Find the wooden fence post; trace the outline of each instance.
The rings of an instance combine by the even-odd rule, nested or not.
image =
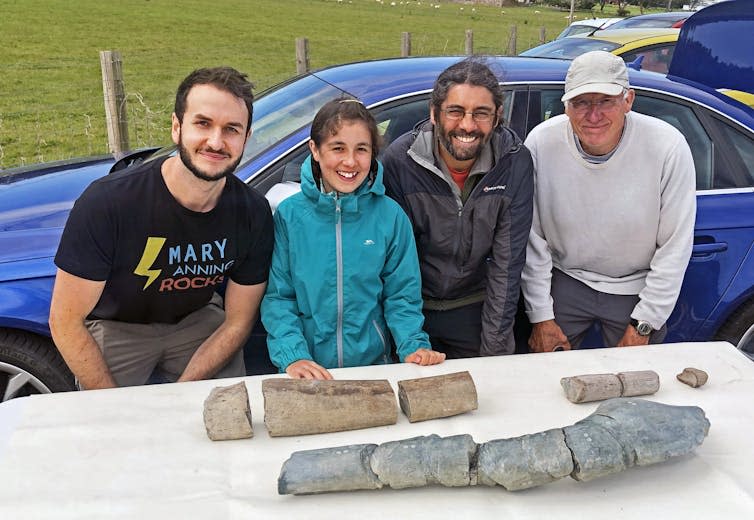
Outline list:
[[[411,55],[411,33],[407,32],[402,32],[401,37],[401,57],[407,57]]]
[[[119,51],[100,51],[100,58],[107,129],[109,149],[119,159],[129,148],[128,126],[126,108],[126,102],[122,68],[122,59]]]
[[[296,38],[296,66],[297,74],[303,74],[309,71],[309,57],[308,38]]]
[[[539,35],[539,40],[540,44],[541,44],[545,43],[546,39],[546,30],[545,26],[541,26],[540,28]]]
[[[468,28],[465,32],[465,55],[473,55],[473,30]]]
[[[511,56],[515,56],[517,54],[516,50],[517,46],[516,42],[517,38],[517,25],[512,25],[510,29],[510,35],[509,39],[507,55]]]

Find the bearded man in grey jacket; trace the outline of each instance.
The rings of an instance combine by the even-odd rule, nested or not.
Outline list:
[[[528,343],[533,352],[578,348],[594,322],[600,323],[604,346],[631,346],[662,342],[667,330],[665,323],[675,306],[692,249],[695,208],[695,168],[689,147],[680,131],[664,121],[631,111],[635,91],[630,89],[627,69],[622,59],[604,51],[593,51],[575,58],[568,71],[563,99],[566,113],[539,124],[525,141],[533,156],[536,180],[533,221],[522,279],[527,315],[534,326]]]
[[[470,58],[454,64],[440,74],[433,89],[430,104],[430,121],[397,139],[386,151],[383,159],[386,193],[400,203],[411,220],[416,240],[422,278],[424,325],[434,349],[446,353],[448,358],[509,354],[515,351],[513,327],[520,291],[520,274],[525,261],[526,246],[532,215],[533,177],[531,156],[516,134],[502,125],[503,92],[494,73],[480,59]]]

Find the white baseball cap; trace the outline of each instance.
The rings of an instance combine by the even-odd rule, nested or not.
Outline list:
[[[612,96],[620,95],[624,90],[629,88],[628,71],[623,59],[606,51],[591,51],[576,57],[572,62],[567,72],[565,84],[565,93],[560,100],[565,102],[584,93],[599,93]]]

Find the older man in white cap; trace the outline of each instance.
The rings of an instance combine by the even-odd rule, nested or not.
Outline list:
[[[529,344],[534,353],[580,347],[591,325],[600,323],[604,346],[627,346],[661,342],[667,333],[665,324],[675,305],[692,248],[695,211],[695,168],[689,147],[680,131],[663,121],[631,111],[635,93],[630,89],[627,69],[621,58],[601,50],[577,56],[567,72],[564,96],[565,114],[546,120],[532,131],[524,143],[532,153],[536,174],[533,223],[527,250],[527,261],[521,277],[528,318],[533,326]]]

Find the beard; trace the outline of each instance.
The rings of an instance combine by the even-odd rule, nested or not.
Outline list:
[[[199,168],[193,161],[188,149],[183,145],[182,140],[179,140],[178,147],[179,155],[183,163],[189,171],[190,171],[198,178],[205,181],[212,182],[220,180],[233,173],[240,162],[242,157],[241,155],[226,168],[216,173],[209,173]]]
[[[441,144],[453,158],[459,161],[465,161],[476,158],[481,154],[481,150],[489,140],[491,132],[486,135],[482,132],[467,132],[460,130],[454,130],[447,132],[442,128],[438,128],[438,138]],[[466,137],[477,137],[476,146],[458,149],[453,146],[453,136]]]

